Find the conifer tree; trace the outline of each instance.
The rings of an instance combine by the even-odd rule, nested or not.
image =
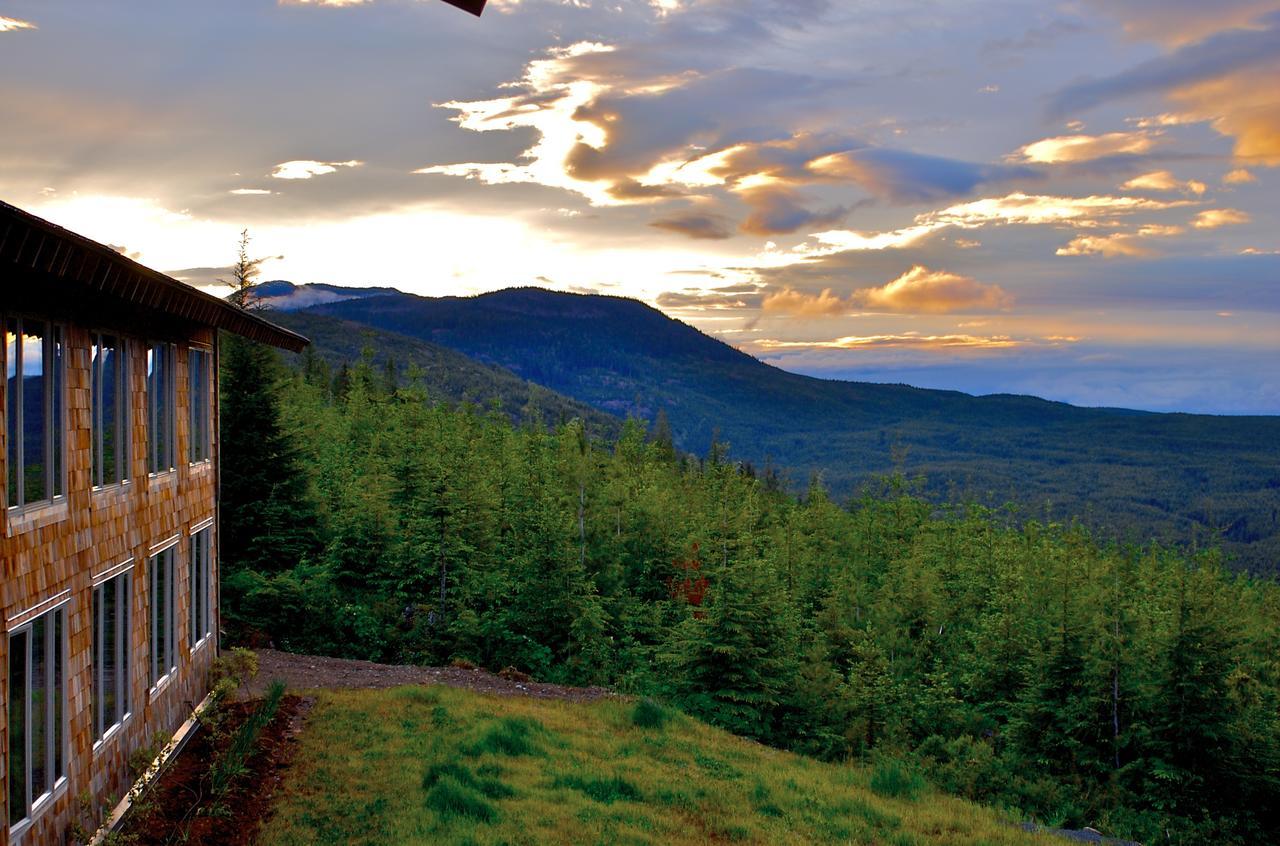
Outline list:
[[[240,574],[278,575],[313,557],[318,549],[315,511],[309,496],[308,483],[297,447],[281,421],[281,385],[285,378],[273,349],[240,336],[224,333],[220,340],[220,458],[222,463],[220,553],[233,618],[237,596],[252,588]],[[241,233],[237,261],[233,268],[231,301],[241,308],[251,308],[251,291],[262,260],[248,258],[248,230]]]

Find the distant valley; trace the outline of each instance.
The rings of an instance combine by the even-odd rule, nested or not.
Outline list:
[[[732,457],[781,473],[790,485],[802,490],[815,473],[842,499],[894,470],[922,478],[926,493],[937,501],[975,501],[995,508],[1013,501],[1024,518],[1079,519],[1122,541],[1162,540],[1203,545],[1218,537],[1238,567],[1273,573],[1280,559],[1280,418],[1145,413],[1120,409],[1087,409],[1020,395],[973,396],[956,392],[812,378],[776,369],[636,300],[523,288],[470,297],[423,298],[389,289],[349,289],[270,282],[257,291],[277,321],[314,339],[317,352],[334,363],[355,360],[364,345],[404,366],[416,362],[440,399],[484,401],[498,397],[508,413],[533,408],[546,423],[577,415],[607,437],[628,414],[651,422],[661,410],[669,419],[677,447],[703,455],[716,437],[729,445]]]

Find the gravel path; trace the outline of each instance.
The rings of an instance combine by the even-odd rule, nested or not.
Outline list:
[[[259,661],[259,673],[250,685],[250,695],[259,696],[274,679],[282,680],[290,690],[299,691],[322,688],[387,688],[408,685],[445,685],[494,695],[527,697],[581,702],[616,697],[613,691],[600,687],[574,687],[510,679],[479,669],[472,670],[452,667],[428,667],[409,665],[387,665],[365,661],[293,654],[270,649],[257,650]]]

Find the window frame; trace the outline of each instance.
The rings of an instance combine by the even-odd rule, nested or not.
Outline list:
[[[148,613],[148,665],[149,693],[154,694],[166,685],[177,672],[177,652],[175,646],[177,623],[175,618],[176,598],[176,587],[174,577],[176,570],[176,554],[179,538],[175,537],[162,546],[152,550],[148,558],[147,571]],[[158,571],[162,565],[165,569],[164,597],[160,597],[157,589]],[[165,603],[163,621],[157,620],[157,599],[162,599]],[[164,636],[161,648],[162,654],[156,654],[161,632]],[[159,631],[162,624],[164,631]]]
[[[3,388],[5,407],[6,447],[6,511],[10,514],[19,514],[66,501],[67,487],[66,448],[68,421],[66,376],[68,351],[66,328],[62,322],[22,313],[5,313],[0,328],[6,339],[0,346],[0,357],[4,358],[5,376]],[[43,324],[46,334],[42,349],[44,395],[42,403],[46,431],[44,439],[45,460],[44,483],[48,495],[40,499],[27,501],[25,493],[25,416],[25,380],[21,375],[25,365],[22,339],[27,322]],[[9,361],[10,322],[14,324],[16,362]],[[14,371],[15,392],[9,390],[11,365]],[[16,431],[10,431],[11,418]]]
[[[152,340],[147,347],[146,385],[147,407],[147,463],[149,477],[161,476],[177,469],[177,423],[176,358],[177,345],[173,342]],[[166,436],[164,440],[165,450],[163,455],[159,454],[160,440],[155,436],[162,425]],[[158,350],[164,350],[163,361],[159,367],[153,364]],[[155,383],[158,372],[163,377],[159,392]]]
[[[213,636],[212,594],[213,549],[212,538],[212,520],[192,529],[190,533],[188,576],[188,641],[189,651],[194,652]]]
[[[94,753],[113,737],[133,715],[132,679],[133,652],[132,648],[133,600],[134,595],[133,558],[95,578],[92,595],[91,624],[92,649],[90,698],[93,744]],[[115,697],[117,716],[109,725],[105,714],[104,678],[106,662],[102,659],[105,627],[101,612],[102,597],[108,589],[115,592],[116,612],[114,626]]]
[[[6,631],[7,651],[7,679],[13,679],[13,639],[19,635],[26,635],[24,642],[23,738],[24,752],[24,816],[14,821],[14,809],[8,799],[13,787],[6,776],[6,822],[11,842],[18,842],[41,814],[53,805],[68,783],[67,771],[70,752],[69,719],[67,704],[68,608],[71,599],[65,590],[55,603],[35,614],[16,616],[21,622]],[[46,671],[46,694],[53,690],[54,696],[45,696],[45,773],[53,773],[48,789],[35,796],[33,783],[31,714],[33,695],[32,686],[33,630],[39,620],[45,620],[44,631]],[[12,722],[11,710],[15,698],[10,690],[6,704],[6,732],[11,749],[14,741],[9,729]],[[12,768],[12,760],[7,760],[6,767]]]
[[[193,344],[188,346],[187,363],[188,407],[188,463],[193,466],[210,464],[213,456],[212,376],[213,348],[203,345]],[[197,385],[196,379],[197,369],[193,363],[196,358],[203,360],[203,366],[199,369],[203,385]]]
[[[133,340],[127,336],[117,332],[94,330],[90,335],[90,370],[91,432],[91,484],[94,491],[105,490],[115,486],[125,486],[133,480],[133,440],[132,436],[133,406],[132,376],[133,370],[132,356]],[[104,461],[102,375],[104,367],[100,356],[95,354],[103,338],[110,336],[116,341],[116,434],[115,455],[119,478],[112,482],[105,482],[106,468]]]

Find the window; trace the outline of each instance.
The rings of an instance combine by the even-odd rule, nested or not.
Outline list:
[[[170,343],[155,343],[148,350],[147,363],[148,449],[148,468],[150,473],[163,473],[174,469],[175,416],[174,365],[174,345]]]
[[[149,650],[150,681],[153,688],[176,668],[174,656],[174,634],[175,628],[173,616],[175,587],[174,582],[174,546],[152,556],[149,562],[149,579],[150,629]]]
[[[190,419],[189,442],[189,460],[192,464],[210,460],[212,452],[211,433],[211,352],[205,349],[191,348],[188,357],[189,401]]]
[[[91,711],[94,722],[94,739],[99,741],[113,728],[123,722],[130,712],[130,652],[132,573],[126,572],[105,581],[93,589],[93,650]]]
[[[129,420],[130,400],[127,345],[124,339],[110,334],[94,334],[92,339],[91,384],[92,418],[93,486],[102,487],[128,480],[130,473],[130,427]]]
[[[34,812],[53,793],[65,776],[64,743],[64,655],[65,607],[59,607],[43,614],[10,632],[8,638],[8,700],[8,801],[10,827],[17,827],[32,818]]]
[[[39,320],[11,316],[5,322],[7,435],[8,453],[8,505],[12,508],[63,496],[64,374],[65,347],[61,327]]]
[[[190,645],[193,649],[211,634],[210,609],[211,560],[211,529],[205,528],[191,535],[189,592],[190,606]]]

